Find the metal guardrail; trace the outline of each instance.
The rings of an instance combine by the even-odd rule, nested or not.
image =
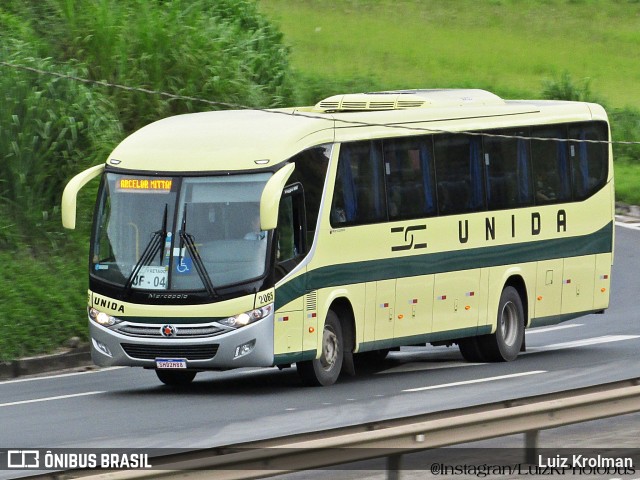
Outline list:
[[[211,479],[214,470],[216,479],[227,480],[259,478],[383,457],[388,457],[387,466],[390,478],[398,478],[399,458],[403,454],[525,432],[525,444],[528,449],[536,449],[537,431],[640,411],[640,378],[614,383],[448,411],[331,430],[198,451],[153,459],[154,470],[134,470],[99,473],[71,471],[35,476],[29,479],[67,479],[81,477],[85,480],[121,480],[164,479]]]

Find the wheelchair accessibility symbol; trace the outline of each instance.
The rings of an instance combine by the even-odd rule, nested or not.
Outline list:
[[[192,268],[192,262],[191,258],[182,257],[182,258],[176,266],[176,271],[177,273],[186,274],[190,273]]]

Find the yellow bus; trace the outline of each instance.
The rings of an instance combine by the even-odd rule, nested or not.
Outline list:
[[[166,385],[188,385],[199,371],[251,367],[296,367],[305,385],[331,385],[342,373],[354,374],[354,360],[375,361],[403,345],[456,345],[468,361],[512,361],[525,347],[525,328],[554,324],[608,308],[614,232],[614,195],[609,126],[604,108],[590,103],[551,101],[508,101],[482,89],[397,91],[333,96],[309,107],[269,110],[234,110],[181,115],[157,121],[128,136],[103,163],[75,176],[63,193],[63,225],[74,229],[77,192],[91,179],[101,175],[90,245],[88,316],[94,363],[102,366],[125,365],[153,369]]]

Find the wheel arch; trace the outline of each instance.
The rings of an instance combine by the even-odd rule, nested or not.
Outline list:
[[[346,352],[353,353],[355,346],[356,331],[355,314],[351,301],[345,296],[341,296],[333,299],[329,306],[329,310],[334,311],[340,320],[345,347]]]
[[[522,302],[523,311],[524,315],[524,323],[526,328],[530,324],[529,308],[529,300],[528,293],[525,280],[520,274],[513,274],[508,277],[504,284],[503,289],[510,286],[514,288],[518,293]]]

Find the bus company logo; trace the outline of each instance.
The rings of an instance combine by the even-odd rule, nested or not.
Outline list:
[[[414,236],[412,232],[420,231],[428,229],[426,225],[411,225],[413,226],[401,227],[397,227],[391,228],[391,233],[404,233],[404,244],[390,247],[393,252],[399,251],[403,251],[413,249],[420,249],[427,248],[427,243],[414,243]]]
[[[172,325],[164,325],[161,329],[161,334],[165,337],[175,337],[177,334],[177,328]]]

